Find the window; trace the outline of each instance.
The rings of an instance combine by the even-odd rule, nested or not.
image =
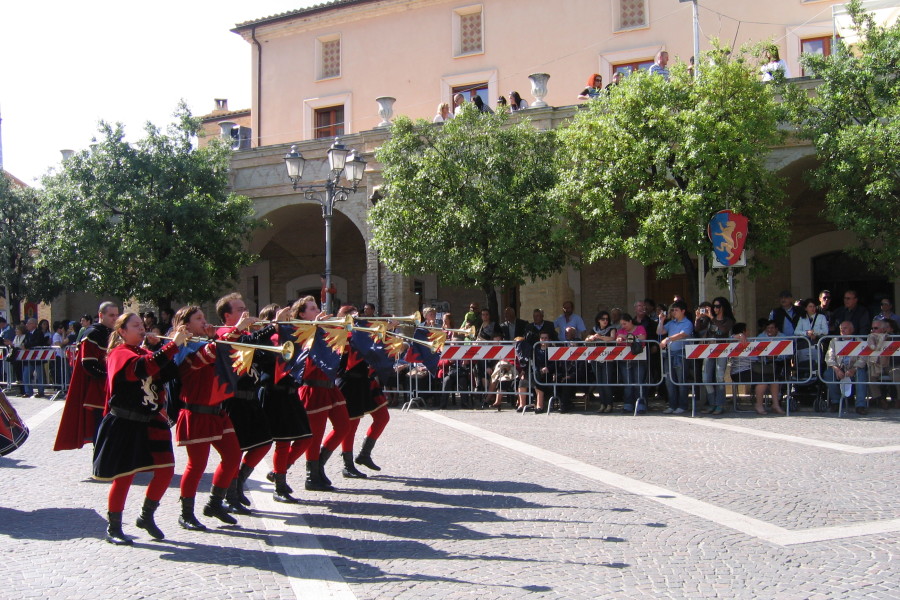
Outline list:
[[[491,106],[489,93],[488,82],[483,83],[478,83],[453,87],[451,97],[457,93],[462,93],[467,101],[472,101],[475,96],[480,96],[485,106]]]
[[[318,139],[323,138],[330,138],[340,136],[344,134],[344,106],[340,105],[315,109],[315,119],[314,138]]]
[[[627,63],[620,63],[612,66],[612,70],[613,74],[619,72],[623,73],[624,75],[628,75],[637,70],[647,70],[654,64],[654,60],[644,60],[642,61],[635,61]]]
[[[483,32],[482,5],[471,6],[455,9],[453,17],[454,56],[464,56],[483,53]]]
[[[341,77],[341,40],[340,36],[330,36],[317,39],[317,49],[319,70],[318,77],[319,80]]]
[[[823,56],[830,56],[832,52],[832,36],[820,36],[822,37],[809,38],[801,40],[801,54],[815,54]],[[813,74],[811,73],[806,73],[804,69],[800,74],[804,76]]]
[[[624,30],[647,27],[648,23],[647,15],[648,13],[646,0],[619,0],[613,3],[614,17],[614,21],[616,25],[616,30]]]

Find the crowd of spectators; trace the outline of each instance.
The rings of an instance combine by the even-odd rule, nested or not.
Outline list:
[[[854,290],[844,291],[842,307],[831,309],[831,291],[823,290],[818,296],[796,300],[788,290],[780,293],[776,307],[752,324],[737,322],[729,299],[720,296],[691,309],[680,295],[667,306],[649,298],[635,302],[628,313],[620,307],[600,307],[590,325],[576,312],[573,301],[563,302],[560,315],[550,322],[540,308],[533,311],[531,322],[520,319],[512,307],[505,308],[501,321],[474,302],[469,305],[460,325],[475,332],[471,338],[485,342],[516,342],[516,361],[441,361],[436,378],[414,365],[407,369],[417,374],[416,391],[443,409],[455,405],[473,408],[501,408],[505,399],[518,410],[546,411],[550,395],[558,399],[561,412],[569,412],[578,393],[586,406],[595,402],[600,413],[610,413],[619,402],[624,412],[646,413],[650,400],[662,401],[664,414],[684,414],[690,410],[692,399],[703,414],[724,414],[730,386],[746,383],[756,414],[784,414],[787,392],[793,392],[795,381],[818,386],[831,411],[837,411],[840,398],[853,396],[856,413],[868,414],[870,400],[883,410],[897,404],[900,362],[892,357],[838,357],[828,342],[836,336],[864,336],[871,349],[882,349],[899,329],[890,299],[880,299],[880,311],[872,318]],[[789,338],[795,341],[793,355],[724,357],[686,359],[685,344],[703,339],[705,343],[765,341],[771,338]],[[646,350],[644,360],[602,361],[549,361],[548,348],[574,343],[578,345],[631,346]],[[446,312],[440,326],[448,330],[448,339],[465,339]]]

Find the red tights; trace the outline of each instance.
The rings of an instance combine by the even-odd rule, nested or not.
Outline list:
[[[272,446],[272,442],[256,447],[245,452],[242,464],[252,468],[255,468],[262,460],[266,455]]]
[[[224,434],[220,440],[190,444],[185,446],[188,456],[187,466],[181,478],[180,487],[181,497],[189,498],[195,496],[201,479],[207,465],[210,451],[210,447],[214,447],[220,455],[221,460],[213,475],[212,484],[218,487],[227,488],[236,475],[239,467],[241,452],[236,436],[232,431]]]
[[[113,479],[108,496],[108,512],[122,512],[124,509],[127,495],[134,478],[134,474]],[[147,487],[146,494],[147,498],[154,501],[160,501],[164,494],[174,474],[174,466],[162,467],[152,470],[153,476]]]
[[[378,439],[386,427],[390,419],[390,416],[387,404],[383,404],[380,408],[370,414],[373,420],[365,436],[374,440]]]
[[[326,421],[330,419],[333,428],[323,446],[333,451],[340,445],[350,425],[346,406],[342,404],[333,407],[329,410],[307,415],[313,435],[310,441],[310,445],[306,453],[308,460],[318,460],[320,455],[320,448],[324,434]]]
[[[275,451],[273,457],[273,471],[276,473],[287,473],[287,471],[308,449],[312,440],[311,436],[291,441],[275,441]]]

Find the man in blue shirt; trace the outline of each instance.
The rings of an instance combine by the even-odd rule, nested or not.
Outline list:
[[[576,330],[577,339],[583,339],[586,331],[586,327],[581,316],[574,313],[574,304],[570,301],[563,302],[563,312],[554,322],[555,329],[557,330],[557,339],[562,340],[567,340],[566,330],[571,327]]]
[[[669,408],[663,410],[664,414],[683,414],[688,409],[688,391],[686,386],[675,384],[685,382],[684,352],[685,340],[693,335],[693,324],[691,320],[686,318],[687,306],[684,301],[678,300],[671,304],[670,308],[672,315],[671,321],[666,319],[665,315],[661,315],[657,332],[659,336],[664,336],[660,343],[660,347],[664,350],[668,350],[670,370],[665,382],[667,387]]]
[[[793,336],[797,324],[801,316],[800,311],[794,304],[794,300],[790,291],[784,290],[779,295],[779,302],[780,306],[771,311],[769,317],[769,321],[775,321],[778,330],[786,336]]]
[[[655,58],[654,64],[649,69],[649,73],[660,75],[668,82],[670,74],[667,65],[669,57],[667,51],[659,51]]]

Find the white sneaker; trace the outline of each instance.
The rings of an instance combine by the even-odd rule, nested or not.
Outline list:
[[[675,410],[674,410],[672,414],[680,415],[686,412],[684,409],[680,408],[679,408]]]
[[[667,407],[663,412],[663,414],[671,414],[675,413],[675,409],[674,411],[671,407]]]

